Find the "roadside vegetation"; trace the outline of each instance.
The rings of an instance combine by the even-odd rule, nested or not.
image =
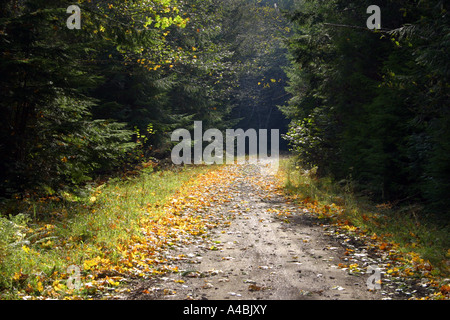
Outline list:
[[[66,193],[44,198],[35,198],[15,199],[2,206],[2,213],[11,213],[0,218],[0,298],[5,299],[57,298],[84,297],[94,294],[101,289],[112,290],[119,285],[126,275],[143,276],[158,272],[158,263],[144,259],[145,255],[150,256],[149,250],[158,250],[157,246],[164,248],[167,244],[163,237],[154,243],[155,248],[148,245],[148,240],[144,240],[146,227],[155,221],[154,228],[163,236],[175,221],[173,215],[166,213],[162,214],[165,204],[177,193],[212,168],[204,166],[193,166],[174,170],[154,171],[152,163],[147,163],[137,171],[112,179],[107,182],[89,185],[77,194]],[[69,266],[77,266],[83,285],[79,290],[69,290],[68,281],[71,276],[75,281],[77,276]]]
[[[303,169],[295,158],[282,159],[279,174],[287,197],[302,206],[319,219],[323,219],[324,224],[330,223],[341,232],[355,234],[371,244],[372,249],[395,255],[395,260],[400,262],[400,266],[389,268],[385,271],[390,275],[429,279],[437,289],[436,298],[448,297],[450,287],[448,282],[450,258],[449,228],[434,217],[425,214],[423,208],[417,204],[397,203],[393,202],[377,203],[370,199],[362,193],[357,192],[353,182],[349,179],[334,182],[330,177],[318,177],[314,168],[310,170]]]

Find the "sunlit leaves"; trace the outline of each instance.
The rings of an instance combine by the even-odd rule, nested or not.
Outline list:
[[[172,27],[177,28],[185,28],[188,21],[183,15],[181,11],[177,0],[172,0],[162,1],[158,0],[146,1],[119,1],[99,2],[81,1],[81,8],[83,12],[83,30],[96,34],[105,40],[114,44],[119,52],[124,55],[125,62],[129,63],[136,60],[136,57],[145,57],[150,61],[152,60],[158,63],[174,54],[170,44],[167,40],[165,30]]]
[[[345,249],[341,258],[344,260],[334,266],[352,274],[365,274],[368,265],[376,265],[382,271],[382,290],[395,290],[395,294],[402,294],[413,299],[419,297],[426,291],[425,299],[449,299],[438,287],[446,281],[442,278],[447,274],[446,266],[438,261],[432,263],[424,257],[426,243],[421,241],[419,233],[430,232],[430,230],[419,230],[417,220],[410,225],[402,214],[402,221],[393,221],[397,219],[384,214],[387,210],[392,210],[392,204],[388,203],[367,206],[359,204],[359,200],[349,191],[341,193],[343,189],[330,185],[326,178],[321,179],[309,170],[300,171],[301,167],[294,165],[289,173],[283,172],[286,168],[279,172],[279,178],[286,183],[280,187],[284,189],[287,198],[296,203],[303,210],[303,214],[309,215],[317,219],[317,223],[323,227],[326,234],[336,239]],[[288,215],[274,211],[279,217],[288,217]],[[418,292],[417,287],[428,288],[422,292]],[[309,239],[298,239],[306,244]],[[336,247],[328,247],[327,250],[336,250]],[[439,237],[433,237],[435,242]]]
[[[76,212],[77,223],[69,222],[67,214],[51,224],[42,224],[37,228],[29,228],[26,236],[27,242],[15,250],[20,250],[20,256],[27,260],[26,269],[14,270],[9,281],[17,287],[16,296],[23,298],[56,298],[77,299],[92,295],[123,290],[120,285],[127,282],[127,277],[136,277],[147,278],[168,272],[178,272],[177,262],[186,258],[181,255],[173,255],[172,250],[190,244],[197,239],[206,239],[210,230],[222,224],[227,225],[228,221],[222,215],[216,216],[206,212],[213,205],[228,201],[227,195],[221,192],[233,179],[222,180],[224,170],[210,171],[192,168],[192,172],[183,173],[185,183],[182,189],[170,196],[162,197],[163,189],[169,180],[180,180],[180,174],[166,172],[156,173],[157,177],[146,174],[135,181],[125,179],[123,184],[103,184],[93,189],[90,195],[86,196],[86,212]],[[80,289],[68,289],[67,282],[71,275],[67,270],[70,265],[80,269]],[[30,264],[34,265],[33,270],[51,269],[36,277],[30,270]],[[193,172],[207,172],[197,178],[191,178]],[[155,182],[160,188],[155,190],[150,181],[156,179],[161,182]],[[57,263],[48,257],[59,257]],[[150,179],[143,184],[140,179]],[[47,262],[38,261],[47,257]],[[43,205],[49,200],[43,198]],[[212,196],[206,197],[207,191]],[[144,190],[142,186],[152,190]]]

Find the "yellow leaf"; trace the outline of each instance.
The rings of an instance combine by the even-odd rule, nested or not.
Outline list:
[[[41,242],[41,247],[46,248],[47,248],[47,249],[52,247],[54,244],[51,240],[46,241],[48,242],[42,243]]]
[[[40,280],[37,284],[37,290],[40,292],[42,292],[44,289],[41,281]]]
[[[112,279],[108,279],[108,282],[113,286],[117,286],[121,283],[117,282],[116,282]]]
[[[64,285],[60,283],[60,281],[59,280],[55,280],[52,285],[52,286],[55,291],[59,291],[64,289]]]
[[[98,260],[99,259],[95,258],[91,260],[88,260],[84,261],[83,266],[85,270],[89,270],[97,265],[98,265]]]
[[[25,253],[29,253],[30,249],[30,248],[25,245],[23,246],[22,247],[22,248]]]
[[[15,272],[15,273],[12,279],[15,281],[17,281],[21,278],[22,274],[20,273]]]

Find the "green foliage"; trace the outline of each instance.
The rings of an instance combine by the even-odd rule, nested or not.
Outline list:
[[[280,166],[280,171],[285,180],[285,188],[288,196],[292,196],[304,205],[305,202],[314,203],[315,212],[319,217],[328,219],[327,223],[336,222],[342,225],[352,225],[361,229],[361,234],[366,233],[392,241],[400,245],[402,253],[412,251],[420,255],[420,257],[431,262],[436,273],[440,272],[443,277],[448,277],[448,267],[449,227],[435,217],[426,215],[419,215],[422,211],[418,204],[402,204],[398,206],[393,206],[389,204],[378,204],[367,197],[355,192],[354,183],[349,179],[334,181],[328,176],[318,176],[316,170],[306,170],[298,164],[295,157],[282,159]],[[337,209],[337,213],[329,208]]]
[[[90,65],[89,61],[93,59],[95,50],[104,40],[91,38],[83,34],[72,33],[65,25],[64,1],[29,1],[13,6],[15,2],[6,2],[1,9],[2,18],[0,22],[1,37],[0,42],[3,58],[0,64],[2,89],[0,93],[2,109],[4,113],[0,134],[2,139],[1,149],[2,157],[0,164],[2,186],[0,191],[3,195],[30,189],[40,192],[60,189],[62,184],[77,185],[93,177],[91,175],[114,168],[124,159],[123,154],[133,148],[130,131],[125,130],[125,125],[108,121],[92,119],[90,112],[96,101],[85,94],[89,88],[96,86],[101,78],[99,74],[89,72]],[[89,16],[85,15],[85,24],[89,26]],[[94,40],[98,41],[96,47],[90,48]]]
[[[69,30],[66,25],[68,2],[60,0],[30,0],[18,3],[11,1],[3,2],[0,8],[0,70],[1,76],[0,104],[4,112],[0,124],[0,149],[2,158],[0,162],[0,195],[6,197],[26,191],[41,193],[58,192],[68,187],[75,187],[103,174],[132,162],[139,162],[144,157],[165,157],[171,148],[170,133],[177,128],[191,128],[195,119],[203,121],[204,129],[213,128],[225,129],[236,125],[238,118],[248,117],[244,127],[262,128],[279,121],[275,105],[284,103],[286,96],[283,90],[285,75],[280,66],[285,64],[284,51],[280,48],[282,36],[290,30],[272,1],[254,3],[246,0],[189,0],[77,1],[82,13],[81,30]],[[281,1],[278,8],[289,8],[289,1]],[[239,111],[230,114],[235,106]]]
[[[60,300],[67,294],[76,294],[87,295],[93,292],[83,288],[81,292],[72,292],[66,287],[68,276],[68,267],[72,265],[83,267],[85,262],[98,257],[102,257],[122,268],[131,270],[125,262],[126,256],[122,250],[126,247],[135,247],[137,239],[143,239],[143,221],[156,220],[167,216],[163,211],[164,207],[174,195],[181,191],[185,183],[212,169],[204,166],[195,166],[160,172],[151,172],[151,167],[142,171],[137,175],[112,179],[107,183],[84,190],[86,194],[78,196],[68,192],[63,192],[61,197],[27,198],[19,202],[11,202],[6,207],[3,203],[0,208],[3,214],[6,210],[24,213],[0,218],[0,299],[22,299],[23,295],[32,296],[42,295],[44,290],[54,290]],[[84,267],[83,274],[92,273]],[[143,249],[139,247],[136,252]]]
[[[323,115],[317,112],[315,114],[303,120],[292,121],[289,127],[289,130],[284,137],[289,143],[293,151],[298,155],[300,160],[305,168],[310,169],[314,168],[316,165],[318,160],[322,163],[324,162],[324,158],[329,157],[327,147],[323,144],[324,138],[324,133],[326,132],[322,126],[327,124],[319,118]]]
[[[292,65],[288,73],[290,81],[288,91],[293,97],[281,110],[294,121],[288,138],[294,151],[310,166],[318,166],[320,173],[332,174],[337,180],[352,176],[360,188],[379,200],[390,201],[402,200],[423,201],[441,217],[446,217],[450,203],[444,193],[448,191],[449,171],[448,135],[449,67],[448,33],[449,29],[448,5],[443,1],[410,2],[398,1],[381,2],[383,27],[382,31],[371,31],[365,28],[365,9],[372,3],[368,1],[350,4],[341,0],[317,1],[297,1],[297,10],[288,14],[295,24],[295,34],[288,42]]]
[[[291,25],[289,21],[284,18],[280,10],[289,10],[290,4],[283,1],[260,1],[256,3],[246,1],[235,8],[233,24],[228,25],[229,34],[235,37],[233,48],[236,58],[242,61],[243,67],[239,74],[238,86],[234,90],[232,101],[235,106],[232,115],[240,120],[236,127],[247,129],[270,129],[274,128],[284,130],[287,126],[288,122],[276,106],[286,103],[288,96],[285,91],[285,87],[287,79],[284,67],[289,64],[286,54],[286,48],[283,42],[290,35]]]
[[[82,14],[82,30],[69,30],[66,26],[66,1],[48,1],[32,0],[18,3],[10,0],[1,4],[0,11],[0,47],[2,58],[0,64],[1,80],[0,102],[3,112],[0,132],[2,157],[0,164],[1,195],[6,196],[27,190],[39,192],[54,192],[69,186],[76,186],[129,162],[141,161],[142,157],[165,152],[170,146],[170,132],[179,127],[186,127],[194,118],[205,121],[208,126],[216,126],[232,108],[227,102],[229,82],[233,76],[235,63],[228,60],[232,53],[226,49],[230,43],[224,42],[221,21],[225,6],[213,2],[164,0],[144,1],[78,1]]]
[[[0,261],[2,261],[16,249],[24,245],[28,242],[24,241],[27,225],[30,219],[28,215],[23,214],[19,214],[8,218],[0,217]],[[6,279],[0,278],[0,283],[3,283]],[[3,275],[3,271],[0,274]]]

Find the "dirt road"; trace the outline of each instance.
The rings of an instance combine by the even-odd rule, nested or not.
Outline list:
[[[133,284],[131,292],[121,298],[127,299],[190,300],[206,299],[211,300],[241,300],[264,299],[268,300],[325,299],[382,299],[380,291],[369,291],[367,285],[368,274],[351,275],[338,267],[344,254],[345,250],[337,239],[327,235],[316,219],[303,209],[285,200],[281,194],[275,192],[275,183],[272,169],[268,163],[261,165],[231,166],[227,169],[233,172],[234,178],[226,190],[229,201],[210,208],[209,211],[228,215],[231,222],[227,228],[214,229],[207,240],[199,238],[191,244],[175,250],[172,254],[184,257],[176,262],[179,272],[167,274],[156,279],[142,280]],[[217,192],[213,187],[210,192]]]

